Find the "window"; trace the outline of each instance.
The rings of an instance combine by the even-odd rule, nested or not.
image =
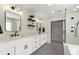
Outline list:
[[[11,22],[6,22],[6,29],[7,31],[11,31]]]

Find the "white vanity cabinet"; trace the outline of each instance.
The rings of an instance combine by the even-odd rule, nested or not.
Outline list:
[[[6,42],[6,44],[2,44],[4,45],[2,47],[4,48],[2,48],[0,47],[1,48],[0,51],[0,55],[30,55],[31,54],[44,44],[46,43],[46,35],[42,35],[44,34],[40,35],[42,34],[30,37],[27,38],[27,37],[20,39],[12,41]],[[7,45],[8,48],[6,48]],[[12,47],[12,48],[11,49],[11,47]]]
[[[39,43],[40,37],[38,36],[34,36],[32,39],[32,51],[34,51],[38,49],[39,47]]]
[[[43,44],[47,42],[47,40],[46,35],[41,35],[41,44]]]
[[[32,50],[33,52],[39,48],[44,44],[46,43],[46,35],[37,35],[39,36],[34,36],[32,40]]]
[[[31,42],[30,41],[26,41],[26,40],[25,38],[25,42],[23,42],[16,46],[16,55],[27,55],[31,54]]]
[[[0,55],[14,55],[15,54],[14,49],[15,48],[5,48],[7,49],[0,50]]]
[[[16,55],[25,55],[27,53],[25,47],[26,46],[28,46],[28,44],[25,44],[23,43],[16,46]]]

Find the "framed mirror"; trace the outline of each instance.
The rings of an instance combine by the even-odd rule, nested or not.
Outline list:
[[[14,13],[10,11],[6,11],[5,14],[5,19],[6,25],[5,23],[6,27],[5,25],[6,29],[6,31],[12,31],[13,32],[22,30],[21,29],[21,16],[18,14]]]

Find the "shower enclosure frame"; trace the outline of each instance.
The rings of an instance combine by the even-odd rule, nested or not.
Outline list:
[[[51,34],[50,32],[51,38],[51,43],[52,41],[52,22],[64,21],[63,22],[63,42],[66,43],[66,25],[65,20],[59,20],[55,21],[51,21],[50,24],[51,22],[51,28],[50,26],[51,30],[50,28]]]

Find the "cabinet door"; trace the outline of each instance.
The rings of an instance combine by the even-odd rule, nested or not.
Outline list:
[[[32,43],[30,39],[32,38],[28,39],[30,41],[25,41],[16,46],[16,54],[19,55],[28,55],[32,53],[32,44],[30,43]]]
[[[0,51],[0,55],[14,55],[14,48],[8,48]]]
[[[40,35],[38,38],[38,45],[40,48],[42,44],[42,40]]]
[[[22,43],[16,46],[16,55],[24,55],[28,53],[27,49],[28,51],[28,44]]]
[[[32,51],[36,51],[34,50],[38,49],[39,45],[38,43],[39,39],[38,36],[34,36],[32,40]]]
[[[36,50],[43,45],[46,41],[46,36],[40,35],[36,36],[34,36],[32,40],[32,50],[35,51]]]
[[[42,43],[40,44],[43,44],[47,42],[46,37],[46,35],[42,35],[41,38]]]

